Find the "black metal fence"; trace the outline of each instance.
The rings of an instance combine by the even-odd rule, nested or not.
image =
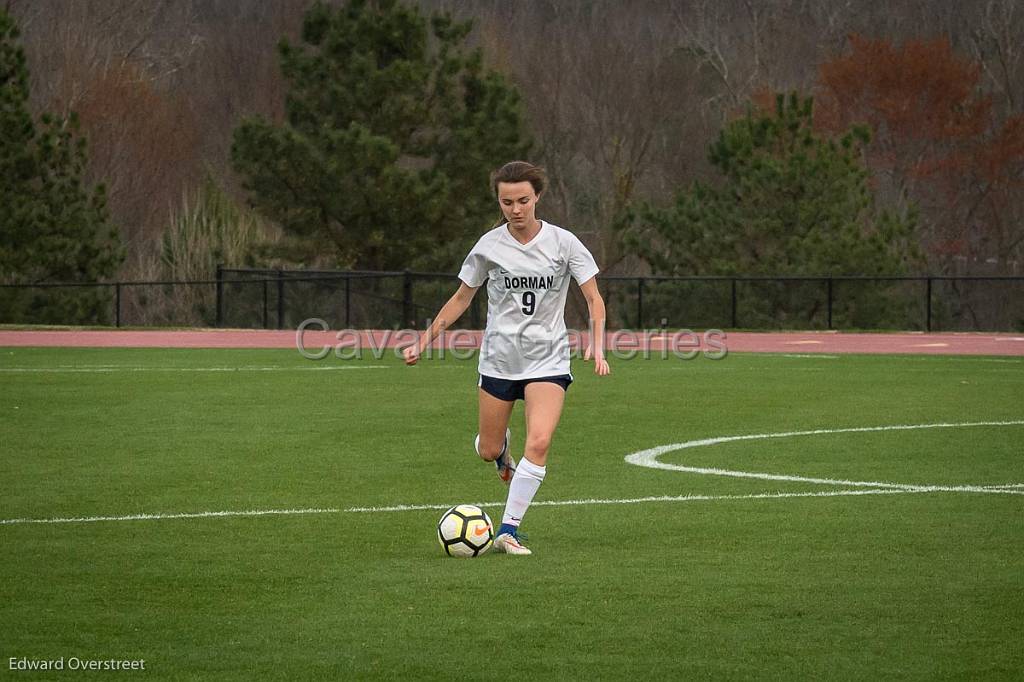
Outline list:
[[[1024,277],[943,277],[658,277],[600,276],[597,281],[608,308],[608,328],[775,329],[875,329],[945,331],[1024,331]],[[0,285],[0,322],[32,324],[89,324],[123,326],[191,326],[288,329],[311,317],[323,319],[333,328],[422,328],[458,287],[457,275],[445,273],[234,269],[218,268],[215,280],[65,284]],[[579,290],[573,288],[566,308],[566,324],[572,328],[586,328],[587,310]],[[480,329],[485,321],[485,297],[478,295],[458,326]]]

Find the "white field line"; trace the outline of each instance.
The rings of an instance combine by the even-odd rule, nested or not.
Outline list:
[[[117,516],[64,517],[46,518],[20,518],[0,520],[0,525],[31,524],[52,524],[152,520],[185,519],[220,517],[283,515],[318,514],[339,513],[341,509],[327,508],[310,508],[304,509],[225,511],[171,513],[145,513]]]
[[[450,503],[337,508],[280,509],[138,514],[119,516],[107,516],[0,519],[0,525],[43,524],[70,524],[83,523],[238,517],[361,513],[384,513],[433,510],[445,510],[454,505]],[[811,498],[939,492],[925,489],[868,489],[864,490],[836,490],[816,492],[767,493],[737,495],[692,495],[627,498],[562,500],[536,501],[530,506],[576,506],[684,502],[802,498]],[[501,508],[506,503],[502,502],[470,503],[485,508]],[[983,492],[998,493],[1006,491],[992,489]]]
[[[111,516],[39,518],[20,518],[0,520],[0,525],[35,524],[61,524],[152,520],[190,519],[224,517],[252,517],[278,515],[343,514],[348,513],[385,513],[447,509],[454,505],[450,503],[337,508],[320,508],[223,511]],[[622,498],[536,501],[530,506],[549,506],[553,507],[628,504],[745,500],[759,500],[801,498],[815,498],[943,492],[954,491],[959,493],[959,489],[930,486],[926,487],[903,489],[884,488],[857,490],[835,490],[815,492],[763,493],[736,495],[703,495],[653,496],[633,498]],[[1024,494],[1020,492],[1007,490],[1003,487],[978,487],[971,492],[1000,494]],[[505,502],[478,502],[473,504],[485,508],[502,508]]]
[[[624,461],[634,465],[650,468],[700,474],[779,481],[899,490],[911,492],[956,492],[1024,494],[1010,488],[1022,487],[1018,484],[1008,484],[1000,486],[907,484],[890,482],[862,481],[807,477],[791,475],[741,471],[703,467],[695,467],[661,462],[657,458],[669,452],[730,442],[758,440],[803,436],[948,428],[960,428],[994,426],[1015,426],[1024,425],[1024,420],[943,423],[813,430],[720,437],[690,441],[655,447],[627,455]]]
[[[803,354],[783,353],[780,357],[799,359],[839,359],[839,356],[835,355],[817,354]]]
[[[915,355],[894,353],[892,354],[879,354],[874,357],[880,360],[887,360],[902,363],[930,363],[935,364],[958,363],[999,363],[1020,364],[1024,363],[1024,359],[995,358],[979,357],[964,355]],[[808,353],[804,354],[749,351],[735,351],[736,354],[770,360],[797,357],[804,355],[817,357],[826,354],[822,353]],[[846,358],[851,356],[845,355],[837,358]]]
[[[724,366],[718,363],[711,371],[719,372],[734,371],[748,371],[755,372],[774,371],[787,373],[792,372],[822,372],[828,368],[821,366],[788,366],[784,367],[780,365],[770,367],[764,366]],[[990,373],[997,373],[1005,375],[1009,372],[1017,372],[1024,368],[1008,368],[983,367],[979,368],[969,368],[969,372],[973,374],[981,372]],[[908,367],[900,370],[902,372],[929,373],[935,374],[937,368]],[[694,365],[688,366],[674,366],[667,368],[673,371],[678,370],[693,371]],[[968,372],[968,368],[943,368],[951,372],[958,371]]]
[[[694,473],[807,483],[849,486],[862,489],[843,489],[815,492],[786,492],[733,495],[692,495],[625,498],[536,501],[533,506],[574,506],[682,502],[835,497],[892,494],[959,492],[990,494],[1024,495],[1024,483],[985,485],[946,486],[836,480],[672,465],[657,461],[657,456],[675,450],[735,441],[823,434],[963,427],[1024,425],[1024,420],[1009,421],[930,424],[848,428],[713,438],[658,447],[628,455],[626,462],[652,468],[675,470]],[[280,509],[139,514],[112,516],[0,519],[0,525],[43,524],[62,524],[151,520],[192,519],[220,517],[255,517],[259,516],[358,513],[381,513],[448,509],[452,503],[365,507]],[[504,502],[475,503],[484,508],[501,508]]]
[[[124,372],[232,372],[251,371],[258,372],[281,371],[328,371],[374,369],[381,369],[389,367],[382,365],[353,365],[347,366],[283,367],[279,366],[203,367],[133,367],[123,366],[117,367],[35,368],[13,367],[6,368],[0,367],[0,372],[15,373],[101,373]]]

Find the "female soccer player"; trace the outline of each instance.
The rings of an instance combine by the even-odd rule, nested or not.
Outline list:
[[[416,344],[404,349],[405,363],[414,365],[435,337],[464,313],[478,288],[487,282],[488,306],[487,321],[479,356],[479,432],[474,446],[481,459],[495,462],[499,478],[509,485],[507,502],[494,545],[496,551],[516,555],[530,555],[518,536],[518,528],[544,477],[550,442],[559,421],[567,388],[573,381],[564,312],[570,273],[579,285],[588,305],[591,327],[585,360],[594,359],[596,374],[603,376],[611,372],[604,356],[605,307],[595,280],[598,268],[592,255],[573,233],[537,218],[534,212],[548,182],[543,169],[523,161],[509,162],[493,173],[490,181],[506,221],[481,237],[466,258],[460,272],[460,286]],[[509,452],[510,432],[508,425],[515,400],[524,400],[527,435],[523,457],[518,466]]]

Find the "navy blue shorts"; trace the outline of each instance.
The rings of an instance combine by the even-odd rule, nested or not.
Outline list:
[[[480,375],[478,386],[494,397],[504,401],[524,400],[525,394],[525,386],[530,383],[537,382],[549,382],[561,386],[563,390],[567,391],[569,386],[573,381],[571,374],[516,380],[503,379]]]

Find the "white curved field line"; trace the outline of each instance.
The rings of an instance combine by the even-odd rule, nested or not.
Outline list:
[[[719,437],[665,445],[633,453],[624,457],[627,463],[650,468],[700,474],[755,479],[883,489],[904,492],[964,492],[989,493],[1024,494],[1023,484],[977,485],[933,485],[807,477],[802,476],[732,470],[664,463],[657,459],[668,452],[733,442],[850,433],[879,432],[949,428],[961,428],[1024,425],[1024,420],[955,423],[942,423],[812,430]]]
[[[625,461],[641,466],[694,473],[845,486],[850,486],[855,489],[834,489],[816,492],[785,492],[719,495],[652,496],[632,498],[593,498],[573,500],[535,501],[532,506],[575,506],[744,500],[761,500],[949,492],[967,492],[997,494],[1024,495],[1024,483],[977,486],[942,486],[841,480],[691,467],[663,463],[657,460],[660,455],[677,450],[738,441],[842,433],[964,427],[1024,425],[1024,420],[1010,421],[930,424],[833,429],[724,437],[690,441],[648,449],[627,456]],[[70,524],[158,520],[335,514],[384,513],[449,509],[451,502],[437,504],[404,504],[385,506],[334,508],[306,508],[156,513],[102,516],[0,519],[0,525],[49,524]],[[473,503],[484,508],[503,508],[504,501]]]

